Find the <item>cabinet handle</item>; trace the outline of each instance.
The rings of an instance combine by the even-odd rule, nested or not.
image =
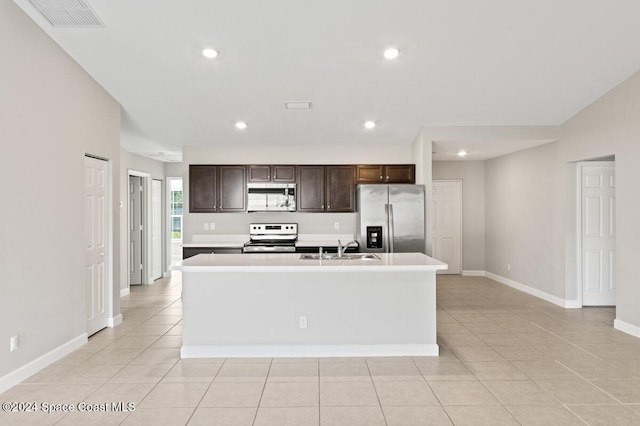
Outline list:
[[[379,178],[382,182],[383,177],[384,176],[380,176]]]
[[[332,207],[329,205],[326,207],[330,209]]]
[[[389,180],[389,176],[387,176],[386,179]]]

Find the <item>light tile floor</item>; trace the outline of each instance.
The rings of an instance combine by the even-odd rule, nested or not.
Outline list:
[[[295,426],[314,425],[511,425],[640,425],[640,340],[613,329],[614,308],[587,308],[569,311],[481,277],[439,276],[437,286],[440,357],[244,359],[180,359],[181,331],[180,274],[168,279],[159,280],[153,286],[133,287],[130,295],[122,299],[123,325],[94,334],[85,346],[0,395],[0,401],[77,404],[83,401],[99,410],[104,403],[133,403],[136,411],[113,411],[0,413],[0,424],[12,425],[259,425]]]

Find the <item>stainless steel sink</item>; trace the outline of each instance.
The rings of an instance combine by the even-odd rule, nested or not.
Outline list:
[[[342,257],[338,257],[337,254],[321,254],[323,255],[315,254],[300,254],[300,260],[377,260],[381,259],[375,254],[369,253],[352,253],[350,254],[344,254]]]

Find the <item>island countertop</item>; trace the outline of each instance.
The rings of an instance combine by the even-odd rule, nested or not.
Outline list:
[[[254,272],[270,272],[293,271],[297,272],[318,271],[433,271],[448,269],[446,264],[421,253],[386,253],[376,254],[380,259],[373,259],[361,260],[357,259],[335,260],[308,260],[302,259],[300,254],[261,254],[199,254],[173,265],[172,269],[193,272],[229,272],[233,271]]]

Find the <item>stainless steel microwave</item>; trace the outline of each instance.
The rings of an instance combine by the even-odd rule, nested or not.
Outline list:
[[[296,184],[266,183],[248,183],[247,188],[248,212],[268,211],[296,211]]]

